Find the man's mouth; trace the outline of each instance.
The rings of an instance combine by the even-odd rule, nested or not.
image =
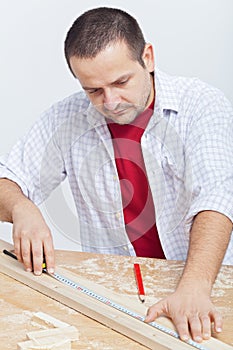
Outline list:
[[[112,112],[112,115],[115,116],[121,115],[125,113],[127,110],[128,109],[123,109],[121,110]]]

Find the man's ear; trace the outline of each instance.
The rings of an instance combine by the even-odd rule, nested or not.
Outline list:
[[[152,45],[149,43],[148,42],[145,46],[143,53],[142,58],[144,62],[145,66],[150,73],[154,71],[154,65],[155,67],[154,58],[154,53]]]

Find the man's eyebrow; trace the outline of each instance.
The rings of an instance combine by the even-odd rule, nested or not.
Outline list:
[[[110,84],[114,85],[116,83],[120,82],[118,81],[123,81],[129,79],[132,75],[132,73],[128,73],[126,74],[125,74],[116,79],[115,81]]]
[[[129,74],[125,74],[121,76],[111,83],[109,84],[112,85],[113,85],[121,81],[123,81],[129,79],[132,75],[132,73],[127,73]],[[101,87],[93,87],[83,86],[81,87],[85,90],[96,90],[100,88]]]
[[[95,90],[99,88],[93,87],[87,87],[83,86],[81,87],[85,90]]]

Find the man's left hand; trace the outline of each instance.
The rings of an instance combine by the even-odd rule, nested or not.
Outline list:
[[[209,296],[202,292],[200,286],[200,289],[193,290],[191,285],[189,288],[185,288],[179,289],[164,299],[163,299],[149,308],[145,322],[149,323],[153,321],[158,317],[163,315],[169,317],[173,322],[182,341],[187,341],[191,337],[194,341],[198,342],[209,339],[211,335],[211,324],[214,323],[214,330],[217,332],[221,332],[223,323],[222,317],[221,316],[212,303]]]

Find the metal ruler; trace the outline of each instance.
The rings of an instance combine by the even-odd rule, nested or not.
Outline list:
[[[145,317],[140,315],[133,311],[132,311],[125,307],[103,296],[99,295],[83,286],[82,286],[75,282],[57,273],[49,274],[46,269],[43,269],[43,271],[53,278],[54,278],[62,283],[83,293],[88,296],[124,313],[140,321],[144,322],[145,318]],[[152,323],[147,324],[159,330],[176,338],[180,338],[177,332],[155,322],[150,322]],[[209,350],[209,349],[191,339],[189,339],[186,343],[195,348],[201,350]]]

